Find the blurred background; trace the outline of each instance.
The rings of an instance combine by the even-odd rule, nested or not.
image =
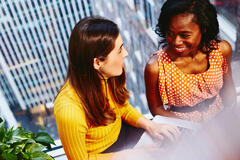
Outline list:
[[[59,140],[55,121],[53,115],[53,102],[65,79],[68,63],[67,55],[68,41],[71,31],[75,25],[81,18],[92,15],[100,15],[114,21],[119,25],[125,46],[128,51],[129,55],[126,59],[125,64],[127,72],[127,88],[132,92],[131,96],[130,103],[142,113],[148,116],[151,116],[147,106],[143,73],[145,65],[148,59],[158,48],[158,38],[154,31],[157,20],[164,0],[0,0],[0,105],[0,116],[4,118],[8,127],[15,126],[22,126],[35,132],[42,130],[47,131],[55,140]],[[239,0],[210,0],[217,8],[220,27],[220,37],[228,41],[232,45],[233,51],[232,71],[235,85],[239,96],[240,88],[240,12]]]

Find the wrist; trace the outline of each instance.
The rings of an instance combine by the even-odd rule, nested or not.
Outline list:
[[[139,127],[144,129],[145,131],[149,132],[150,131],[152,127],[154,122],[153,122],[145,117],[141,117],[141,119],[139,119]]]

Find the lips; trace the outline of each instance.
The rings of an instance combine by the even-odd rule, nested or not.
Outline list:
[[[185,51],[187,49],[184,47],[174,47],[175,51],[181,53]]]

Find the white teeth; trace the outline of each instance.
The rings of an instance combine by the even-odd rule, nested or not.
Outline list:
[[[182,51],[186,48],[177,48],[176,46],[176,50],[181,51]]]

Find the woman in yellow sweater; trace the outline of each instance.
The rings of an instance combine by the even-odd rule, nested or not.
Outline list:
[[[173,141],[179,133],[178,128],[163,124],[157,124],[147,119],[128,103],[129,93],[126,87],[126,76],[124,68],[124,59],[128,54],[123,45],[122,39],[117,25],[111,21],[98,17],[88,17],[79,21],[74,28],[71,34],[69,44],[69,62],[67,79],[64,85],[59,92],[54,103],[54,115],[56,120],[59,136],[66,154],[69,160],[102,159],[124,159],[123,157],[131,154],[132,150],[121,150],[124,148],[119,148],[116,150],[110,148],[116,145],[122,127],[122,123],[126,123],[139,129],[138,133],[141,132],[141,128],[145,130],[154,138],[162,140],[166,137]]]

